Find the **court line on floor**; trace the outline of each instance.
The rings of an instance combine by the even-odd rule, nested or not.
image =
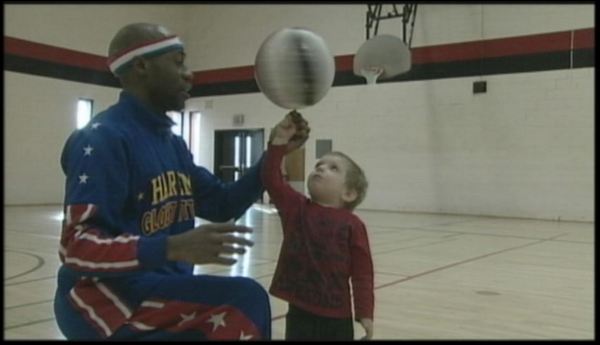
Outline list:
[[[408,277],[410,275],[406,274],[398,273],[375,270],[375,274],[377,275],[378,274],[394,276]]]
[[[395,273],[391,272],[379,271],[375,271],[376,276],[377,275],[379,274],[383,275],[387,275],[399,277],[406,277],[410,276],[407,274]],[[266,274],[264,274],[259,276],[251,277],[249,277],[255,280],[259,280],[274,275],[274,272]]]
[[[460,224],[474,222],[479,221],[476,219],[463,220],[464,220],[458,221],[439,223],[425,224],[417,225],[417,227],[422,226],[443,226]],[[396,226],[384,225],[368,224],[367,222],[366,226],[369,228],[370,227],[391,228],[412,228],[416,226]]]
[[[514,250],[549,241],[554,241],[555,238],[568,235],[566,232],[549,238],[541,239],[536,239],[536,241],[513,247],[507,248],[460,261],[426,271],[388,283],[375,287],[375,290],[380,289],[401,283],[412,279],[443,270],[466,263],[481,259],[486,257],[503,253],[509,251]],[[48,319],[40,320],[29,323],[13,326],[4,329],[15,328],[48,321],[55,318]],[[271,321],[275,321],[284,317],[286,314],[273,317]],[[472,234],[463,232],[447,231],[442,230],[439,232],[449,232],[463,234]],[[252,279],[259,279],[271,275],[271,274],[255,277]],[[29,304],[30,305],[45,303],[50,301],[43,301]],[[19,306],[10,307],[5,309],[11,309],[28,305],[21,305]],[[438,232],[437,230],[420,229],[422,230]],[[436,242],[436,243],[447,242],[447,241]],[[425,245],[433,244],[432,242]],[[507,236],[511,238],[515,236]],[[8,279],[15,278],[13,277]]]
[[[11,286],[23,284],[44,280],[56,278],[56,275],[52,276],[50,276],[38,278],[27,280],[17,282],[9,283],[5,283],[4,286]]]
[[[487,257],[503,253],[510,251],[527,247],[537,244],[553,240],[554,238],[566,235],[565,233],[548,238],[536,240],[536,241],[517,246],[506,248],[493,252],[481,255],[446,265],[429,270],[391,282],[377,286],[375,290],[381,289],[429,274],[447,269],[456,266],[481,259]],[[54,318],[34,321],[27,323],[3,328],[6,329],[11,329],[54,320]],[[285,317],[285,313],[274,317],[270,320],[273,322]]]
[[[11,277],[8,277],[3,280],[6,281],[14,279],[30,273],[35,271],[41,267],[45,264],[45,260],[41,257],[35,254],[30,253],[11,249],[6,249],[5,247],[5,252],[14,252],[31,256],[37,259],[37,262],[35,266],[27,271],[18,274]]]
[[[537,240],[537,241],[524,244],[517,246],[506,248],[493,252],[481,255],[446,265],[439,267],[426,271],[392,282],[388,283],[375,287],[376,290],[410,280],[419,277],[432,273],[447,269],[456,266],[484,258],[486,257],[495,255],[522,248],[527,247],[545,242],[550,241],[554,238],[564,235],[565,234],[560,234],[550,238]]]
[[[426,243],[415,245],[403,247],[397,247],[393,249],[378,251],[373,251],[372,254],[373,255],[387,254],[393,252],[401,250],[417,248],[425,247],[430,246],[436,244],[452,242],[453,241],[457,239],[451,238],[453,239],[448,239],[442,240]]]
[[[42,233],[36,232],[17,231],[15,230],[5,230],[5,233],[15,233],[20,235],[24,235],[33,236],[42,237],[59,240],[60,239],[60,235],[50,235]]]
[[[425,275],[437,272],[456,266],[460,265],[477,260],[490,256],[495,255],[522,248],[545,242],[550,241],[554,238],[565,235],[564,234],[560,234],[550,238],[540,239],[536,241],[513,247],[505,248],[504,249],[474,257],[446,265],[429,270],[394,281],[377,286],[374,289],[376,290],[388,287],[394,285],[416,278],[421,277]],[[272,318],[272,322],[285,317],[285,313],[284,315],[279,315]]]
[[[197,274],[206,275],[216,274],[230,272],[233,266],[231,266],[226,268],[208,272],[200,272]],[[260,258],[254,257],[256,259],[262,260],[266,261],[267,262],[258,262],[260,263],[251,264],[251,266],[259,266],[276,263],[278,261],[271,259],[267,259]],[[268,263],[267,260],[271,260]]]
[[[26,307],[34,305],[43,304],[47,303],[52,302],[55,300],[53,299],[49,299],[51,300],[46,300],[28,303],[26,304],[22,304],[9,307],[5,307],[4,310],[10,310],[19,308]]]
[[[513,235],[492,234],[490,233],[486,234],[484,233],[468,232],[453,230],[431,229],[426,228],[422,227],[396,227],[386,226],[382,228],[387,228],[399,230],[410,230],[423,231],[437,233],[449,233],[466,235],[487,236],[492,237],[513,238],[531,240],[539,240],[544,238]],[[567,240],[549,240],[555,242],[560,242],[580,244],[595,244],[592,242],[581,241]],[[382,232],[377,232],[377,234],[387,233],[391,233],[392,230],[388,231]],[[568,235],[568,233],[564,233],[560,235],[563,236]]]
[[[33,321],[22,324],[14,325],[12,326],[4,327],[4,330],[14,329],[17,328],[29,326],[40,323],[51,321],[55,320],[55,318],[47,318],[49,319],[45,319]]]

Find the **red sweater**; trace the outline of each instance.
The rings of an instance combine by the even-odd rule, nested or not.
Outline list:
[[[291,188],[283,178],[280,170],[281,162],[285,153],[285,145],[269,145],[262,172],[263,183],[279,212],[283,230],[283,241],[275,273],[269,290],[271,294],[315,314],[335,318],[352,318],[351,298],[349,281],[351,280],[355,311],[355,319],[366,318],[373,319],[374,297],[373,266],[365,224],[349,210],[322,206],[314,202]]]

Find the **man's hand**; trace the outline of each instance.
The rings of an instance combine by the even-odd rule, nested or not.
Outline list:
[[[275,145],[286,145],[286,153],[290,153],[303,145],[308,139],[310,131],[307,121],[303,118],[301,114],[294,110],[285,116],[283,120],[276,125],[271,132],[270,138],[269,142]]]
[[[245,238],[232,235],[233,232],[243,233],[251,233],[252,229],[247,227],[234,225],[229,223],[214,224],[205,224],[191,230],[182,234],[170,236],[167,241],[167,260],[185,261],[194,264],[213,264],[232,265],[238,262],[234,259],[220,256],[222,254],[228,255],[235,254],[244,254],[246,251],[245,246],[251,246],[255,243]]]
[[[371,319],[365,318],[361,318],[359,321],[362,326],[365,330],[366,334],[361,340],[368,340],[372,339],[373,335],[373,320]]]

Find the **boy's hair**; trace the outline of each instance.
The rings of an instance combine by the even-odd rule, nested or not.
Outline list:
[[[327,152],[326,156],[327,155],[332,155],[340,157],[345,160],[348,164],[348,169],[346,174],[345,183],[346,187],[356,192],[357,196],[355,200],[351,202],[346,204],[345,207],[352,210],[362,202],[365,198],[368,186],[368,182],[364,173],[364,172],[358,164],[348,156],[341,152],[337,151]]]

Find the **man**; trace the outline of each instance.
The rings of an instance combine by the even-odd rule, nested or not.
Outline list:
[[[217,222],[223,222],[240,217],[264,191],[259,175],[262,159],[234,184],[224,184],[204,168],[196,166],[183,140],[171,132],[172,121],[166,116],[165,111],[183,109],[191,86],[192,76],[185,66],[185,54],[181,40],[160,25],[138,23],[125,26],[114,37],[109,46],[109,68],[120,79],[123,90],[117,103],[95,117],[84,129],[74,132],[66,142],[60,163],[66,175],[65,214],[59,252],[62,265],[59,270],[54,309],[59,327],[68,339],[152,340],[231,339],[270,339],[271,316],[268,295],[258,283],[248,278],[238,277],[193,276],[193,264],[234,264],[236,260],[220,255],[243,254],[253,242],[232,233],[249,233],[251,229],[231,224],[206,224],[194,229],[194,216]],[[304,144],[310,130],[306,122],[297,123],[300,134],[287,147],[288,153]]]

